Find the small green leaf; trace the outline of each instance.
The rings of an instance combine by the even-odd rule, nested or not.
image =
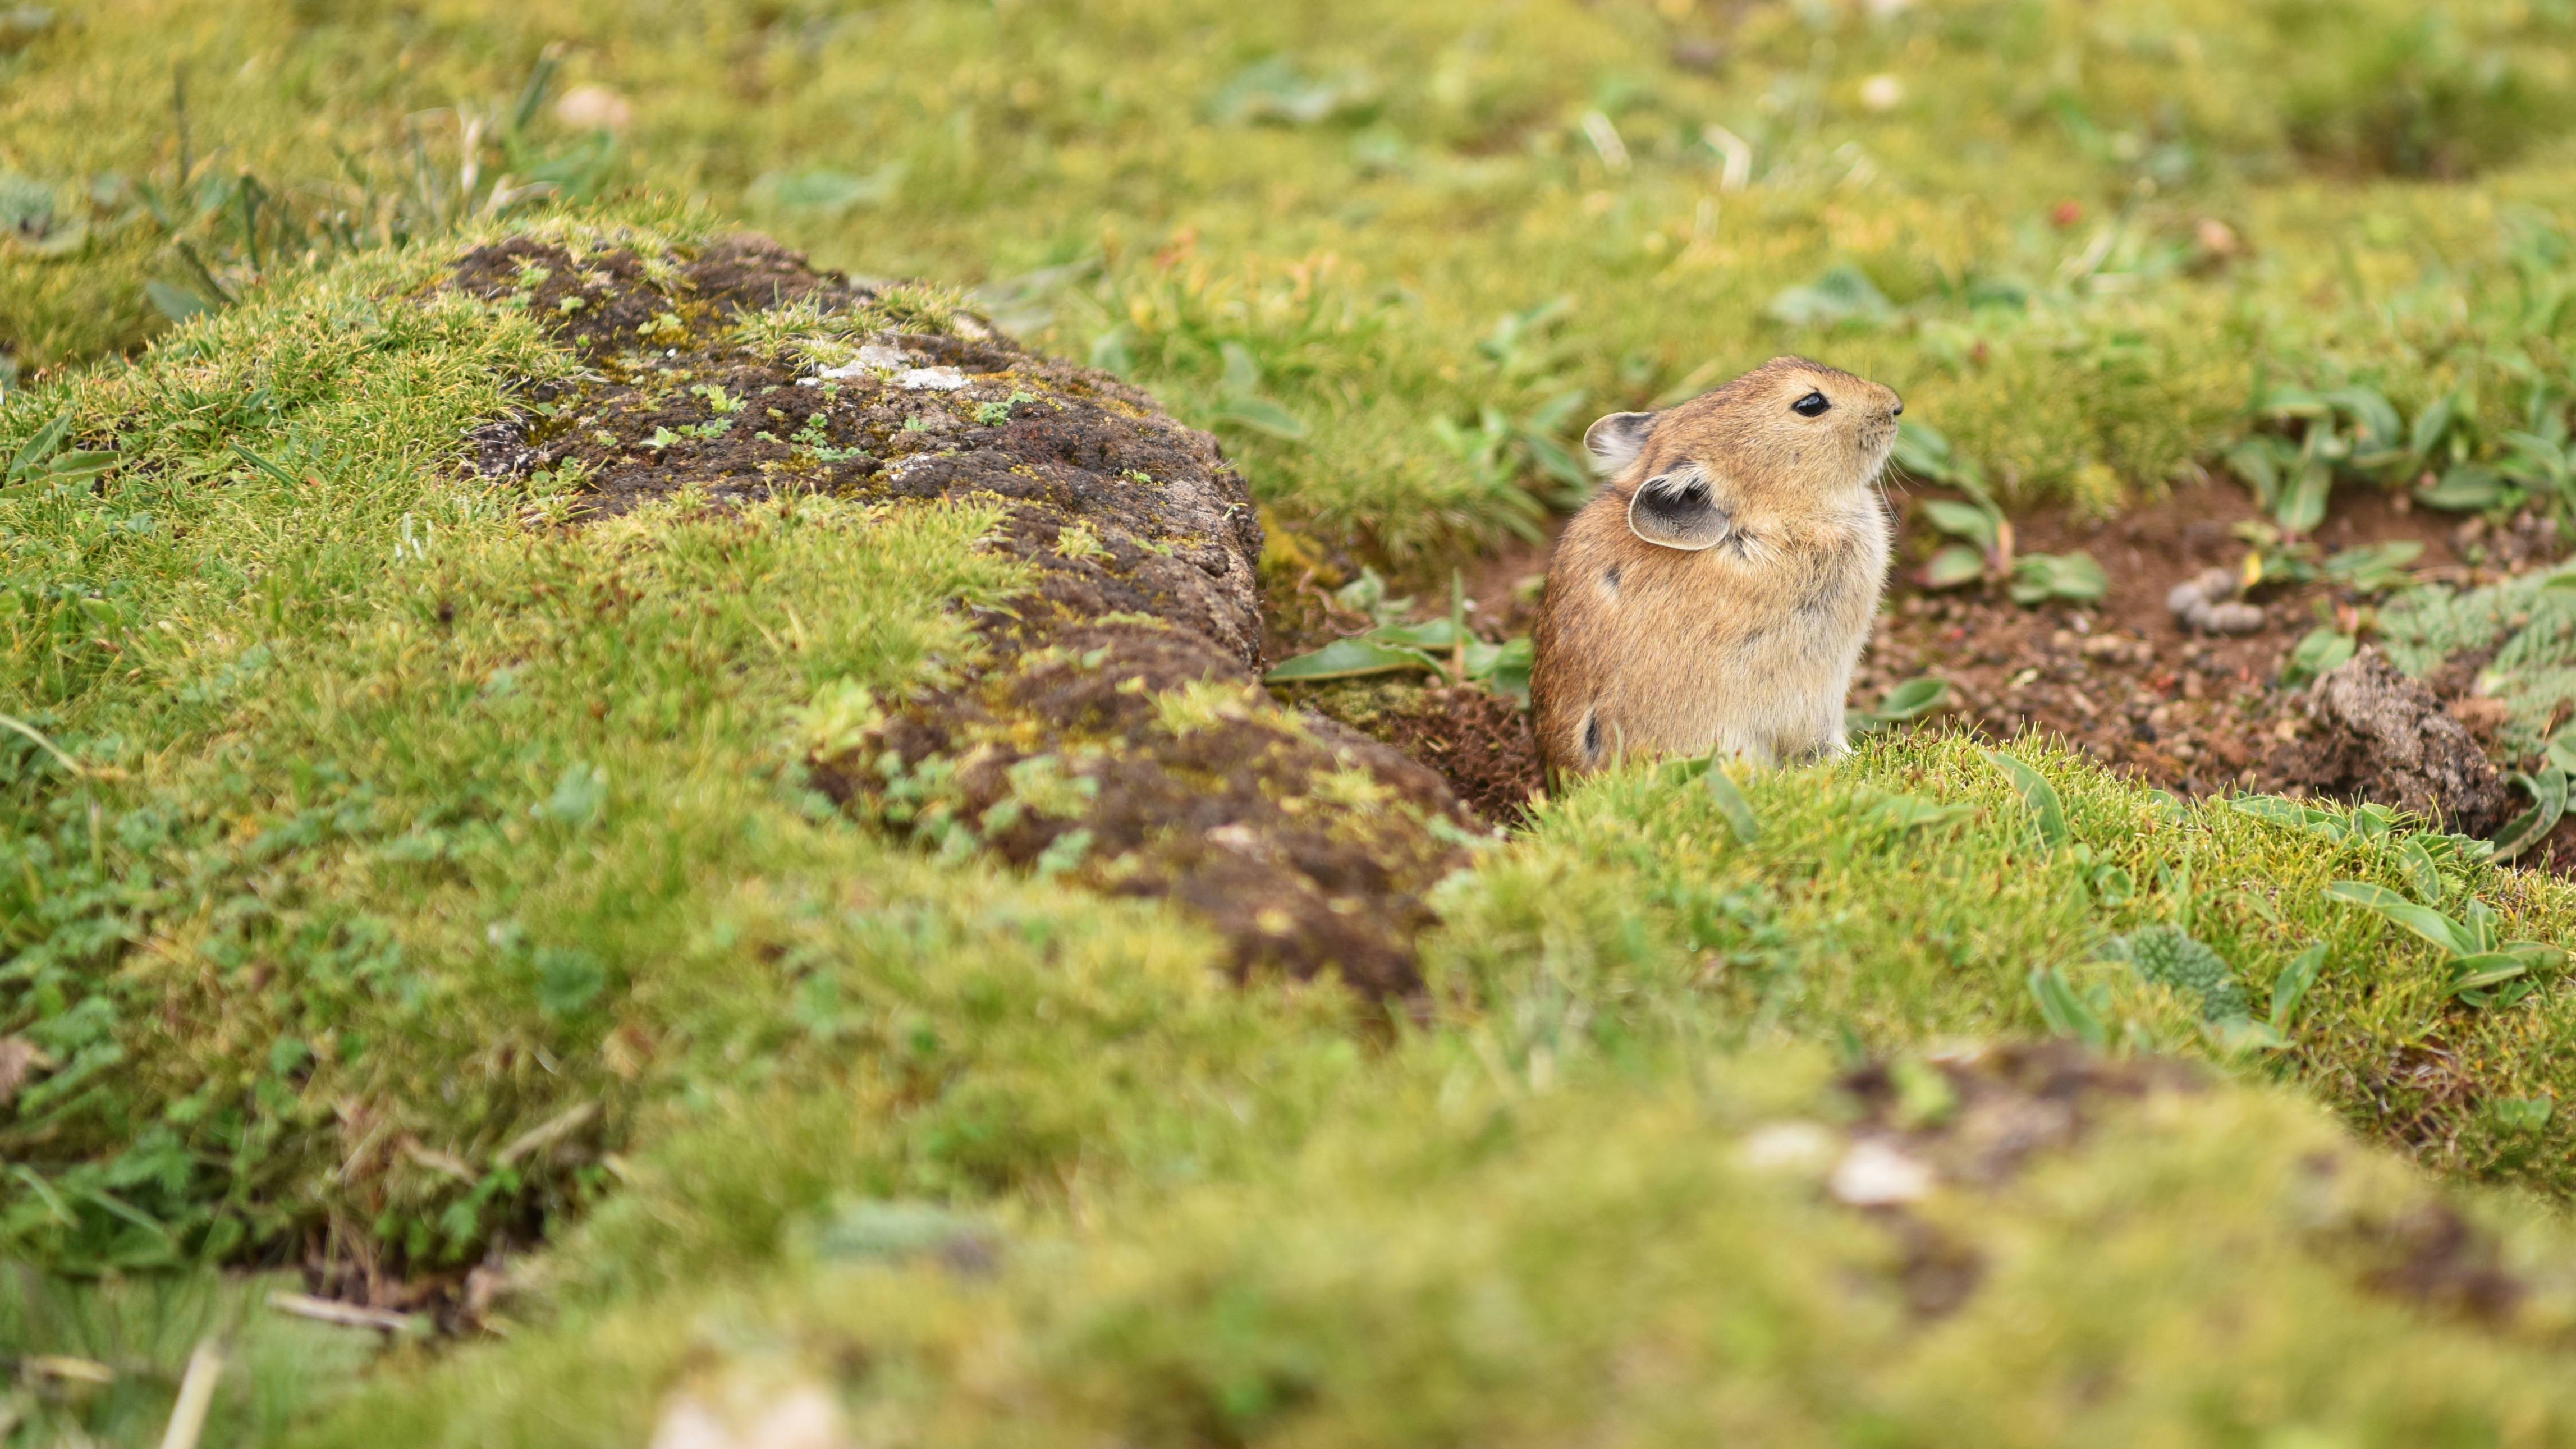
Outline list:
[[[2285,662],[2281,678],[2283,685],[2296,686],[2310,682],[2349,662],[2358,651],[2357,637],[2323,625],[2302,637]]]
[[[2361,432],[2361,440],[2367,448],[2392,448],[2399,444],[2404,430],[2397,409],[2376,389],[2355,385],[2328,391],[2322,395],[2324,400],[2358,424]]]
[[[185,322],[191,318],[214,309],[216,304],[195,292],[156,279],[145,283],[146,296],[156,310],[172,322]]]
[[[1713,755],[1705,771],[1704,780],[1708,792],[1739,842],[1748,845],[1755,843],[1760,837],[1760,824],[1751,804],[1735,781]]]
[[[282,467],[239,443],[228,441],[227,446],[235,455],[275,480],[291,488],[300,486],[299,481]]]
[[[1880,720],[1903,721],[1917,718],[1936,708],[1948,698],[1950,687],[1946,680],[1928,676],[1908,680],[1898,685],[1884,696],[1874,713]]]
[[[2463,464],[2451,467],[2435,485],[2415,490],[2414,498],[2428,507],[2450,511],[2479,511],[2496,506],[2503,501],[2506,484],[2504,478],[2492,468],[2474,464]]]
[[[604,768],[575,761],[563,771],[546,801],[534,808],[538,816],[569,826],[586,826],[599,818],[606,804],[608,775]]]
[[[2415,903],[2394,892],[2367,882],[2339,881],[2327,886],[2325,896],[2360,906],[2417,935],[2454,957],[2474,954],[2479,944],[2469,927],[2439,911]]]
[[[2064,846],[2071,834],[2059,794],[2047,778],[2026,762],[1998,751],[1986,751],[1984,757],[2010,780],[2031,810],[2043,845],[2053,849]]]
[[[2458,413],[2459,395],[2455,391],[2438,398],[2416,416],[2409,438],[2409,450],[2419,462],[2429,459],[2435,448],[2443,441]]]
[[[2554,1098],[2545,1095],[2531,1098],[2507,1098],[2493,1101],[2491,1110],[2499,1125],[2507,1130],[2530,1133],[2544,1129],[2554,1114]]]
[[[2255,398],[2253,409],[2256,413],[2277,418],[2319,419],[2329,416],[2331,408],[2324,398],[2314,391],[2295,384],[2279,383],[2265,386]]]
[[[1305,421],[1276,402],[1261,397],[1236,397],[1228,400],[1215,412],[1217,422],[1233,424],[1288,441],[1303,440],[1310,431]]]
[[[2409,835],[2397,849],[2397,863],[2406,875],[2408,891],[2422,904],[2438,908],[2444,899],[2446,887],[2436,861],[2419,837]]]
[[[2507,823],[2494,840],[2494,859],[2508,861],[2546,838],[2565,815],[2568,799],[2569,776],[2559,765],[2552,763],[2543,767],[2537,776],[2517,774],[2515,779],[2533,798],[2533,806]]]
[[[2328,953],[2326,945],[2318,942],[2295,958],[2276,975],[2271,994],[2270,1024],[2277,1031],[2286,1032],[2304,998],[2321,972]]]
[[[1962,804],[1944,804],[1909,794],[1900,794],[1884,799],[1869,809],[1863,817],[1865,822],[1900,834],[1947,824],[1974,815],[1973,807]]]
[[[2028,987],[2050,1029],[2060,1036],[2072,1037],[2098,1048],[2106,1042],[2108,1033],[2098,1015],[2092,1011],[2055,967],[2034,968],[2028,978]]]
[[[1902,419],[1899,424],[1893,459],[1898,466],[1914,477],[1935,483],[1949,483],[1955,466],[1951,442],[1935,428],[1912,419]]]
[[[1921,572],[1921,581],[1925,587],[1935,589],[1950,588],[1979,580],[1985,573],[1985,555],[1976,548],[1965,544],[1953,544],[1942,549],[1929,560]]]
[[[607,970],[591,952],[579,948],[547,947],[536,952],[537,999],[541,1010],[551,1016],[566,1016],[580,1012],[596,1000],[607,985]]]
[[[2294,828],[2307,828],[2311,811],[2297,802],[2278,796],[2262,795],[2232,797],[2227,803],[2232,810],[2269,823]]]
[[[2490,986],[2525,975],[2531,968],[2529,963],[2511,954],[2496,952],[2457,957],[2450,963],[2455,974],[2447,989],[2452,996]]]
[[[1972,503],[1941,499],[1926,499],[1923,504],[1926,515],[1937,530],[1945,534],[1970,541],[1982,550],[1993,550],[2000,537],[1996,516],[1990,509],[1982,508]]]
[[[2100,564],[2085,552],[2062,554],[2024,554],[2015,561],[2010,593],[2015,602],[2030,606],[2053,598],[2081,602],[2100,599],[2108,592],[2108,579]]]

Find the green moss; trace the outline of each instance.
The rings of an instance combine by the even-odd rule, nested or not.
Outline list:
[[[1960,1074],[1950,1123],[1893,1134],[1826,1082],[1828,1064],[1814,1051],[1770,1049],[1696,1062],[1664,1052],[1516,1061],[1461,1041],[1408,1048],[1294,1152],[1245,1178],[1091,1197],[1084,1218],[940,1219],[890,1243],[886,1205],[848,1203],[748,1285],[684,1288],[648,1309],[585,1314],[378,1386],[302,1442],[634,1443],[683,1401],[746,1423],[806,1387],[856,1432],[957,1444],[1022,1444],[1069,1435],[1134,1443],[1550,1444],[1612,1428],[1628,1443],[1703,1443],[1714,1425],[1767,1444],[2173,1442],[2311,1434],[2350,1444],[2547,1443],[2576,1418],[2556,1339],[2574,1310],[2560,1227],[2499,1204],[2457,1218],[2396,1163],[2353,1150],[2319,1114],[2273,1091],[2147,1092],[2113,1074],[2041,1099]],[[1862,1137],[1934,1172],[1922,1197],[1865,1214],[1832,1201],[1862,1191],[1847,1158]],[[2069,1120],[2083,1125],[2025,1155],[1991,1156],[1990,1129]],[[2499,1317],[2471,1283],[2513,1300]],[[2447,1257],[2410,1223],[2457,1244]]]
[[[1438,891],[1425,998],[1376,1011],[1334,987],[1221,980],[1222,945],[1172,911],[885,840],[809,792],[797,762],[864,736],[887,701],[972,659],[961,612],[1025,588],[980,507],[713,510],[695,496],[561,531],[565,477],[486,485],[460,474],[458,435],[576,364],[524,311],[432,292],[443,260],[474,239],[449,105],[478,116],[477,174],[700,196],[854,272],[964,281],[1003,327],[1127,373],[1221,436],[1272,513],[1328,543],[1442,574],[1460,547],[1531,530],[1562,487],[1541,444],[1796,348],[1885,378],[2018,498],[2106,508],[2206,459],[2263,379],[2372,383],[2408,413],[2455,389],[2490,439],[2568,357],[2569,25],[2550,5],[2296,4],[2005,3],[1732,9],[1714,74],[1670,63],[1718,34],[1709,7],[1534,5],[708,6],[646,25],[601,0],[414,8],[156,2],[90,9],[0,54],[0,157],[87,229],[0,240],[0,346],[43,383],[0,409],[0,451],[64,412],[114,471],[0,496],[0,714],[0,1037],[32,1070],[0,1106],[0,1251],[49,1275],[0,1298],[1,1420],[149,1443],[197,1339],[229,1346],[209,1441],[642,1443],[675,1393],[727,1410],[818,1383],[865,1438],[943,1442],[1654,1442],[2551,1443],[2568,1438],[2566,1237],[2547,1217],[2576,1190],[2576,1019],[2562,978],[2493,1010],[2455,1000],[2433,951],[2324,893],[2341,878],[2491,903],[2516,938],[2576,934],[2576,896],[2555,880],[2478,865],[2423,879],[2395,847],[2172,802],[2033,744],[2070,825],[2057,842],[1969,741],[1899,733],[1832,767],[1753,780],[1750,845],[1681,768],[1611,775],[1554,802]],[[2055,968],[2111,1046],[2203,1058],[2210,1090],[2081,1099],[2082,1136],[1871,1215],[1745,1158],[1766,1127],[1964,1141],[1979,1100],[1925,1053],[2049,1030],[2028,981]],[[260,1309],[212,1264],[305,1260],[332,1292],[376,1268],[450,1286],[497,1244],[504,1341],[361,1350]],[[2100,955],[2121,934],[2172,924],[2210,943],[2254,1002],[2312,944],[2326,963],[2279,1050],[2257,1051]],[[2511,591],[2385,611],[2410,668],[2503,638],[2525,735],[2554,708],[2555,606]],[[556,41],[570,82],[614,87],[636,114],[612,146],[510,102]],[[520,224],[576,248],[691,244],[713,221],[653,205]],[[149,282],[236,292],[242,305],[165,334]],[[285,199],[307,236],[233,221],[245,171]],[[1894,1065],[1905,1121],[1828,1081],[1869,1058]],[[958,296],[931,287],[885,293],[886,319],[953,329]],[[849,340],[770,313],[750,341],[821,359]],[[1774,304],[1840,267],[1868,279],[1842,314]],[[1224,701],[1181,693],[1155,709],[1175,737],[1225,728]],[[107,1363],[107,1392],[73,1391],[22,1359],[53,1352]],[[187,76],[189,190],[169,94]],[[182,202],[159,220],[110,172]]]
[[[1749,8],[1707,74],[1670,59],[1717,37],[1707,16],[1551,2],[1500,14],[1472,1],[1271,16],[1207,2],[982,12],[923,2],[847,14],[720,5],[642,32],[600,0],[458,10],[418,23],[244,1],[128,6],[57,28],[0,61],[0,163],[74,198],[110,172],[173,190],[181,145],[171,83],[182,68],[200,172],[253,176],[321,221],[428,236],[452,226],[464,163],[446,106],[479,118],[478,184],[541,173],[577,192],[613,178],[700,196],[860,274],[971,280],[1005,325],[1052,350],[1125,370],[1228,441],[1263,500],[1292,522],[1359,539],[1436,577],[1439,551],[1528,529],[1557,481],[1517,429],[1575,390],[1584,401],[1546,430],[1564,445],[1591,415],[1708,385],[1782,350],[1814,351],[1888,381],[2023,499],[2069,498],[2094,509],[2176,477],[2236,429],[2258,374],[2372,382],[2410,407],[2463,383],[2495,418],[2519,410],[2524,374],[2562,354],[2570,314],[2529,306],[2567,267],[2524,243],[2565,187],[2576,32],[2547,6],[2265,3]],[[146,330],[145,280],[204,286],[168,238],[115,203],[63,254],[0,270],[0,338],[32,369],[131,345]],[[609,86],[635,115],[607,152],[540,102],[514,124],[537,55],[568,42],[552,87]],[[221,208],[177,230],[230,286],[254,288],[321,243],[253,245]],[[1793,324],[1774,299],[1846,265],[1867,274],[1885,306]],[[2351,177],[2477,174],[2474,190]],[[1320,110],[1243,101],[1306,85]]]
[[[734,939],[777,915],[817,909],[884,873],[888,847],[853,835],[803,795],[787,740],[796,711],[813,695],[914,679],[969,643],[947,601],[1008,593],[1019,574],[973,547],[995,518],[988,509],[882,510],[828,502],[718,515],[681,499],[567,537],[525,528],[514,488],[456,477],[456,435],[568,361],[518,317],[451,296],[402,299],[439,261],[412,253],[341,267],[297,295],[178,333],[136,370],[107,372],[7,413],[7,447],[67,404],[82,438],[114,441],[118,463],[98,487],[30,489],[0,504],[0,596],[16,601],[0,652],[24,731],[7,736],[0,925],[12,966],[0,1033],[33,1045],[47,1065],[13,1102],[0,1240],[59,1264],[135,1265],[241,1253],[336,1221],[427,1263],[449,1259],[532,1213],[578,1204],[604,1184],[596,1160],[640,1104],[692,1083],[764,1073],[819,1044],[775,1015],[812,984],[810,964],[737,975]],[[585,1129],[558,1151],[511,1150],[532,1129],[578,1117]]]

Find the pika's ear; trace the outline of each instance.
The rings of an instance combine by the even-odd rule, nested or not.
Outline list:
[[[1592,424],[1585,434],[1584,443],[1604,472],[1615,473],[1634,460],[1644,446],[1657,415],[1652,413],[1625,412],[1606,415]]]
[[[1722,541],[1731,530],[1731,516],[1715,501],[1712,480],[1698,465],[1687,465],[1644,481],[1631,497],[1627,519],[1632,532],[1646,542],[1681,551],[1703,551]]]

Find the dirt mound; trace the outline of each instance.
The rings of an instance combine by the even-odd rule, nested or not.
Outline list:
[[[2318,681],[2308,696],[2307,713],[2322,728],[2290,757],[2284,773],[2319,793],[2378,800],[2444,823],[2450,830],[2490,836],[2516,810],[2516,796],[2470,733],[2425,686],[2398,674],[2376,649],[2368,649]]]
[[[573,389],[531,390],[528,408],[475,437],[485,472],[575,479],[575,519],[685,494],[719,506],[812,492],[874,500],[995,500],[1009,505],[992,545],[1032,568],[1032,589],[977,618],[983,655],[938,685],[881,706],[857,747],[809,762],[816,786],[854,811],[942,847],[971,846],[1117,894],[1173,899],[1220,932],[1239,971],[1336,972],[1371,993],[1407,992],[1417,986],[1411,938],[1431,917],[1421,893],[1464,859],[1459,840],[1474,824],[1437,773],[1337,725],[1279,710],[1259,685],[1261,529],[1248,493],[1208,436],[1174,423],[1144,394],[1107,375],[1029,354],[932,287],[857,285],[759,237],[737,237],[692,256],[571,252],[522,238],[462,258],[449,284],[541,318],[579,349],[596,379]]]

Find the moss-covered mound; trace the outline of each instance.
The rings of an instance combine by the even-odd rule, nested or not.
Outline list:
[[[475,435],[485,475],[551,474],[577,516],[599,516],[682,495],[726,503],[814,494],[845,500],[987,502],[1003,509],[984,546],[1029,568],[1033,588],[977,611],[980,658],[930,687],[904,692],[886,712],[862,691],[836,698],[815,742],[818,789],[949,851],[986,843],[1008,860],[1128,895],[1174,898],[1228,939],[1237,971],[1334,972],[1376,994],[1417,989],[1411,937],[1431,919],[1421,894],[1462,860],[1465,817],[1438,778],[1397,753],[1318,718],[1295,719],[1270,704],[1258,683],[1260,527],[1247,492],[1210,437],[1173,423],[1147,396],[1107,375],[1031,355],[934,290],[852,285],[759,238],[726,238],[689,253],[571,252],[521,239],[476,249],[456,265],[451,285],[539,320],[586,364],[574,381],[531,388],[526,411]]]

